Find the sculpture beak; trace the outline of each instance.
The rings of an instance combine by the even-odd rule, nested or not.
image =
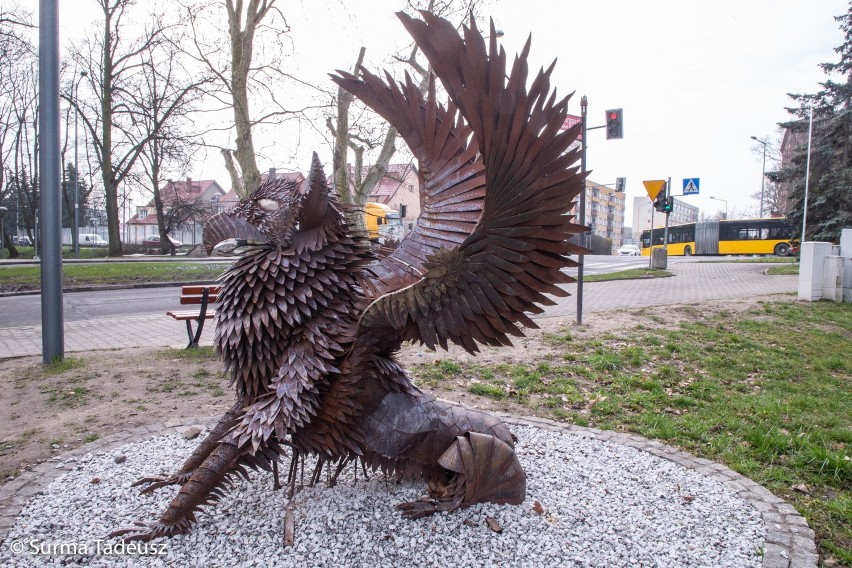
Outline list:
[[[211,255],[214,248],[221,252],[229,253],[239,247],[265,244],[268,240],[258,229],[240,217],[235,216],[227,212],[221,212],[212,217],[205,223],[202,236],[202,241],[207,254]],[[225,241],[231,241],[228,246],[216,247]]]

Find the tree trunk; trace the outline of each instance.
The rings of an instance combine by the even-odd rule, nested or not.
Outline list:
[[[159,179],[160,169],[159,159],[157,157],[158,153],[154,151],[151,163],[151,179],[153,182],[153,195],[158,228],[158,233],[160,237],[160,254],[168,254],[170,250],[173,257],[175,252],[168,237],[168,230],[166,226],[163,203],[157,180]]]
[[[105,201],[107,217],[107,224],[108,256],[113,257],[121,257],[123,254],[120,231],[119,214],[117,204],[117,185],[113,179],[108,179],[104,179]]]
[[[348,151],[350,146],[349,125],[349,109],[353,100],[353,95],[341,87],[338,87],[337,118],[335,128],[335,144],[333,158],[333,174],[335,190],[340,202],[346,204],[357,204],[352,190],[348,173]],[[365,231],[366,227],[362,211],[348,209],[346,215],[349,225],[358,231]],[[365,54],[365,47],[362,46],[352,71],[353,75],[358,76]],[[359,158],[356,162],[353,174],[356,178],[360,177],[361,162]],[[360,184],[356,182],[356,190]],[[363,210],[363,201],[360,206]]]
[[[221,151],[225,164],[225,166],[230,178],[232,186],[240,199],[242,197],[241,190],[239,189],[241,184],[239,173],[234,162],[232,151],[229,149],[223,148]]]
[[[238,1],[235,7],[232,0],[227,0],[226,5],[228,16],[231,47],[231,86],[236,134],[236,149],[233,154],[242,173],[242,184],[236,184],[234,188],[240,198],[245,198],[257,188],[260,182],[260,172],[257,165],[251,128],[247,86],[251,65],[254,33],[275,0],[250,0],[247,8],[244,29],[241,23],[242,1]]]
[[[18,258],[19,254],[10,236],[4,226],[4,233],[2,239],[4,242],[4,249],[8,251],[8,258],[13,259]]]
[[[102,58],[103,64],[103,75],[102,79],[103,89],[101,104],[102,120],[102,180],[104,184],[108,233],[108,256],[113,257],[119,257],[123,255],[122,246],[120,238],[119,219],[117,203],[117,187],[114,170],[112,164],[112,144],[113,110],[112,106],[113,94],[112,90],[113,72],[111,21],[110,17],[105,17],[105,29]]]

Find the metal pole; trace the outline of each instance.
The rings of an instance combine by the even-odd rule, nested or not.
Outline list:
[[[666,212],[665,217],[663,247],[666,252],[667,257],[668,232],[670,212]],[[665,193],[666,201],[667,203],[671,193],[671,178],[669,177],[666,184],[666,189]]]
[[[42,309],[42,337],[43,361],[47,363],[64,359],[62,275],[62,250],[60,194],[61,190],[59,82],[59,41],[57,0],[39,0],[39,94],[40,114],[39,118],[40,158],[40,208],[42,217],[41,301]]]
[[[765,176],[765,168],[766,148],[766,144],[764,141],[763,146],[763,155],[762,178],[760,200],[760,211],[759,218],[764,218],[764,198]]]
[[[806,231],[807,210],[809,185],[809,177],[811,149],[813,114],[813,108],[811,103],[809,110],[808,147],[806,165],[805,194],[804,195],[803,211],[802,234],[800,242],[800,246],[804,244]]]
[[[579,224],[583,226],[585,232],[586,174],[586,152],[587,104],[589,104],[585,95],[581,99],[581,175],[583,179],[583,189],[580,195],[579,208]],[[580,253],[578,261],[578,277],[576,319],[576,325],[582,325],[583,280],[584,270],[584,254]]]
[[[78,98],[79,84],[80,80],[87,75],[87,71],[84,70],[80,72],[80,78],[76,83],[74,95],[75,119],[74,165],[74,212],[72,240],[75,258],[79,259],[79,192],[78,147]]]
[[[651,200],[651,222],[649,240],[649,268],[653,268],[653,261],[652,263],[653,255],[653,251],[654,241],[653,237],[654,233],[654,213],[655,209],[653,200]]]
[[[39,242],[38,238],[39,232],[39,209],[36,209],[34,219],[35,223],[34,242],[34,252],[33,261],[40,261],[39,250]]]
[[[0,206],[0,259],[4,258],[3,257],[3,253],[5,249],[5,226],[4,228],[5,215],[8,210],[5,206]]]

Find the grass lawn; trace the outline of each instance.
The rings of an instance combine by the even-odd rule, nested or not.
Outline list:
[[[641,326],[595,337],[577,337],[569,328],[544,337],[553,350],[537,364],[476,365],[445,360],[436,365],[417,366],[415,376],[425,387],[466,389],[470,393],[523,405],[532,414],[586,426],[636,433],[672,444],[701,457],[720,462],[760,483],[795,506],[814,529],[823,564],[852,566],[852,324],[852,304],[824,302],[807,303],[765,302],[741,314],[721,313],[709,316],[690,306],[678,307],[679,325]]]
[[[799,263],[788,263],[786,264],[782,264],[778,266],[774,266],[767,269],[767,275],[799,275]]]
[[[112,262],[92,264],[67,264],[63,266],[63,286],[118,284],[150,282],[169,282],[215,280],[230,263],[137,262],[127,263]],[[19,290],[40,288],[40,266],[5,266],[0,268],[0,290],[7,288]]]
[[[100,258],[106,258],[108,254],[108,250],[106,247],[102,248],[85,247],[81,246],[79,249],[79,258],[83,259]],[[32,259],[34,255],[34,247],[19,246],[15,247],[19,255],[17,259]],[[62,254],[63,258],[74,258],[73,248],[70,246],[63,246]],[[0,254],[0,258],[9,259],[9,250],[4,248]]]
[[[584,282],[599,282],[617,280],[656,278],[674,276],[670,271],[659,269],[637,268],[604,274],[590,275],[584,275]]]

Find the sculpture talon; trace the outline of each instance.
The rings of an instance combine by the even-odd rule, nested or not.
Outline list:
[[[111,532],[108,536],[112,538],[121,538],[122,541],[127,542],[139,541],[140,542],[148,542],[156,538],[165,537],[171,538],[180,534],[188,534],[192,528],[190,522],[180,523],[172,526],[166,525],[161,522],[148,522],[138,521],[134,523],[137,527],[132,527],[121,529]]]
[[[182,486],[158,522],[146,531],[116,531],[138,540],[189,532],[199,509],[215,501],[237,475],[248,476],[247,468],[273,469],[278,488],[277,464],[285,445],[293,448],[287,481],[292,499],[300,462],[304,484],[304,455],[318,457],[309,484],[320,482],[321,471],[337,464],[331,484],[351,459],[395,479],[425,479],[430,491],[427,499],[398,505],[405,517],[417,518],[482,502],[518,504],[525,498],[526,478],[515,453],[512,433],[498,418],[438,400],[420,391],[394,358],[403,341],[418,341],[432,349],[454,343],[475,354],[481,345],[511,345],[510,336],[522,336],[521,326],[536,327],[528,315],[553,302],[544,294],[567,296],[559,285],[574,281],[561,270],[576,265],[567,255],[586,251],[567,240],[584,229],[566,215],[586,183],[575,165],[580,153],[569,149],[580,128],[563,129],[568,99],[557,100],[549,84],[551,69],[540,71],[527,87],[527,45],[508,70],[492,23],[489,44],[472,22],[462,35],[448,22],[424,11],[422,21],[398,14],[447,90],[449,104],[438,105],[433,77],[424,94],[413,81],[389,83],[362,68],[358,76],[342,72],[331,78],[381,115],[402,135],[418,162],[422,211],[409,234],[392,250],[378,254],[366,237],[350,227],[316,155],[304,184],[281,178],[267,180],[232,209],[214,216],[204,226],[203,242],[208,254],[225,239],[240,243],[244,254],[221,276],[214,343],[235,386],[237,401],[174,476],[144,478],[145,493],[175,482]]]
[[[137,487],[141,485],[148,484],[148,485],[140,490],[140,494],[146,494],[151,493],[160,488],[175,485],[184,485],[189,478],[191,474],[185,473],[177,473],[166,476],[151,476],[142,478],[131,484],[131,487]]]
[[[426,517],[440,512],[452,510],[457,507],[453,507],[452,499],[436,499],[429,496],[424,496],[417,500],[410,502],[405,502],[395,505],[396,509],[402,511],[403,517],[413,520]]]

